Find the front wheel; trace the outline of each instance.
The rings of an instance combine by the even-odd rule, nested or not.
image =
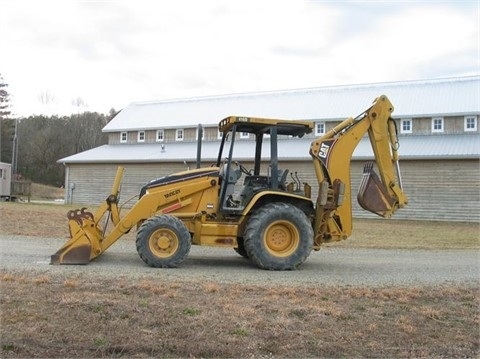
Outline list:
[[[263,269],[274,270],[290,270],[295,269],[304,262],[311,252],[313,245],[313,229],[310,221],[306,215],[300,209],[293,205],[284,203],[270,203],[260,208],[252,214],[246,226],[244,234],[244,246],[249,258],[259,267]]]
[[[136,242],[137,251],[144,262],[151,267],[166,268],[175,267],[185,259],[189,252],[191,247],[191,237],[187,228],[183,222],[177,218],[170,215],[159,215],[151,218],[143,222],[138,231]]]

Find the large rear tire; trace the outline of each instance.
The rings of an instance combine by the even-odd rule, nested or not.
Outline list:
[[[293,205],[284,203],[270,203],[260,208],[252,214],[246,226],[244,234],[244,243],[245,249],[250,259],[260,268],[270,270],[291,270],[295,269],[304,262],[311,252],[313,245],[313,229],[310,221],[306,215],[300,209]]]
[[[244,242],[243,238],[238,238],[237,241],[238,246],[235,249],[234,247],[235,252],[236,252],[243,257],[248,259],[249,258],[244,246]]]
[[[152,267],[163,268],[168,268],[175,267],[183,261],[190,251],[191,245],[191,237],[189,231],[183,222],[174,216],[168,215],[161,215],[150,218],[143,223],[138,230],[136,242],[137,251],[143,261],[148,265]]]

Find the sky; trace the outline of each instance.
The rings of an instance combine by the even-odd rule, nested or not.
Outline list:
[[[20,117],[36,114],[63,115],[86,111],[106,113],[111,109],[120,110],[132,102],[265,91],[383,82],[417,80],[476,75],[480,74],[480,1],[406,1],[236,0],[142,0],[128,1],[112,0],[52,1],[0,0],[0,72],[10,94],[10,109],[13,115]]]

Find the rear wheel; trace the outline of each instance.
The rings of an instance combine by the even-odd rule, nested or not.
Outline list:
[[[244,241],[243,238],[238,238],[237,241],[238,246],[235,248],[234,249],[237,253],[243,257],[248,259],[248,254],[245,249],[244,245]]]
[[[168,215],[162,215],[153,217],[143,222],[138,231],[136,243],[137,251],[143,261],[151,267],[166,268],[175,267],[185,259],[189,252],[191,247],[191,237],[187,228],[183,222],[174,216]]]
[[[271,203],[262,207],[252,214],[247,224],[244,235],[244,243],[245,249],[250,259],[260,268],[271,270],[290,270],[295,269],[304,262],[311,252],[313,245],[313,231],[311,223],[306,215],[294,205],[282,203]]]

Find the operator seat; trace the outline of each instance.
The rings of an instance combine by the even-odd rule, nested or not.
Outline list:
[[[289,169],[287,169],[283,170],[279,169],[279,178],[278,183],[279,189],[286,190],[286,182],[289,171]]]
[[[233,200],[232,196],[234,192],[236,183],[242,174],[240,168],[234,169],[231,164],[230,169],[226,174],[227,166],[225,163],[219,172],[223,182],[223,186],[226,186],[225,193],[224,202],[222,203],[222,207],[236,207],[237,203]]]

